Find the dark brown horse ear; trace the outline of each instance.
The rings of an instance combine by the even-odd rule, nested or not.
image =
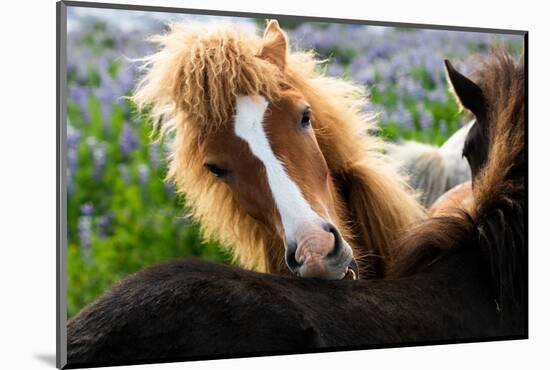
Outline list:
[[[483,92],[479,86],[456,70],[452,65],[449,60],[444,60],[448,80],[452,88],[459,103],[465,108],[471,111],[477,118],[481,118],[485,113],[485,100]]]
[[[288,44],[287,38],[285,34],[278,24],[277,20],[270,20],[267,25],[264,33],[261,51],[259,54],[260,58],[270,61],[278,67],[282,71],[284,71],[286,60]]]

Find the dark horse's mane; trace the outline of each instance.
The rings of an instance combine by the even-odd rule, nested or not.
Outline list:
[[[121,364],[226,356],[232,354],[249,355],[306,352],[330,349],[359,348],[437,341],[469,341],[484,338],[526,338],[527,251],[525,232],[526,197],[525,186],[526,164],[524,142],[525,121],[523,64],[516,65],[511,57],[504,53],[494,53],[481,67],[473,78],[483,95],[485,109],[467,138],[475,144],[464,149],[472,168],[474,205],[471,209],[455,211],[448,215],[428,219],[402,238],[396,247],[407,252],[385,280],[324,281],[258,273],[198,260],[170,261],[145,269],[122,280],[69,321],[67,331],[69,366]]]
[[[471,156],[485,157],[476,159],[485,166],[474,178],[473,191],[475,208],[468,210],[452,210],[449,215],[429,219],[407,233],[396,246],[399,250],[408,251],[395,266],[390,276],[401,277],[422,271],[456,248],[473,245],[483,252],[492,280],[496,302],[503,314],[514,313],[526,304],[527,252],[525,229],[525,209],[526,205],[525,176],[527,169],[524,151],[525,114],[524,67],[523,59],[517,65],[511,55],[503,51],[494,51],[488,59],[483,61],[472,77],[483,93],[486,110],[483,131],[477,132],[487,136],[487,152],[478,149],[483,146],[471,148]]]

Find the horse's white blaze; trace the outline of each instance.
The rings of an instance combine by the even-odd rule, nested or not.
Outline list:
[[[264,164],[270,189],[281,218],[287,241],[296,242],[296,231],[302,224],[314,222],[320,225],[322,220],[311,208],[297,185],[290,177],[282,164],[275,155],[271,147],[264,128],[263,122],[268,103],[265,98],[258,96],[239,96],[236,100],[236,112],[234,124],[236,135],[247,142],[252,153]]]

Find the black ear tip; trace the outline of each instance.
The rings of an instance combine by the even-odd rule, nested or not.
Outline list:
[[[451,63],[448,59],[444,59],[444,63],[447,70],[450,71],[454,71],[454,68]]]

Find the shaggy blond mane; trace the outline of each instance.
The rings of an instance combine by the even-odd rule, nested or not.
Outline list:
[[[241,210],[229,189],[206,172],[197,154],[201,136],[223,125],[231,124],[236,95],[263,95],[270,101],[276,101],[283,85],[289,85],[301,92],[311,106],[316,136],[341,196],[354,242],[364,256],[376,254],[390,264],[396,254],[391,245],[400,232],[425,214],[393,166],[382,153],[384,144],[377,138],[367,135],[367,131],[375,128],[374,117],[360,113],[368,100],[365,89],[350,82],[321,75],[313,53],[288,52],[285,69],[281,70],[267,60],[257,57],[263,45],[261,38],[230,25],[215,30],[194,24],[173,24],[167,33],[153,38],[160,48],[158,52],[144,59],[143,76],[135,92],[134,99],[140,109],[149,108],[149,113],[161,135],[171,132],[175,134],[172,153],[169,159],[169,178],[184,197],[193,217],[200,223],[205,237],[218,240],[230,247],[237,262],[244,267],[269,272],[286,271],[281,243],[278,238]]]
[[[240,95],[262,95],[271,100],[276,100],[282,76],[278,69],[269,62],[258,59],[256,55],[261,45],[261,38],[252,38],[234,25],[227,25],[223,28],[214,28],[196,24],[170,24],[168,34],[153,36],[150,40],[159,46],[160,51],[142,59],[143,64],[141,68],[145,73],[136,90],[134,99],[140,109],[147,105],[152,108],[150,113],[155,123],[163,123],[159,128],[164,132],[168,130],[175,130],[178,124],[189,122],[206,131],[230,123],[234,110],[235,96]],[[183,114],[183,121],[173,119],[178,113]]]

